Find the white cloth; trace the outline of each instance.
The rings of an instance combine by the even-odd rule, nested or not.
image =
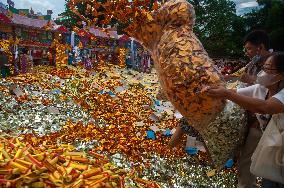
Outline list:
[[[277,124],[279,125],[279,129],[280,131],[284,131],[284,113],[279,113],[281,114],[278,114]],[[284,89],[282,89],[282,90],[273,96],[273,98],[278,99],[284,106]]]
[[[28,56],[30,62],[34,61],[33,60],[33,56],[31,55]]]
[[[268,92],[268,89],[261,85],[257,84],[248,87],[242,88],[237,90],[237,93],[243,95],[254,98],[265,100],[265,98]],[[260,117],[263,116],[263,115],[259,114],[256,113],[256,116],[260,124],[260,127],[264,128],[265,125],[266,127],[267,121],[263,120],[264,119]],[[269,116],[270,115],[265,115],[264,116],[268,118]]]
[[[266,95],[267,95],[268,89],[265,87],[259,84],[257,84],[243,88],[238,89],[237,92],[239,94],[244,95],[250,97],[261,99],[265,99]]]
[[[265,87],[261,85],[257,84],[251,86],[243,88],[237,90],[237,93],[243,95],[254,98],[265,100],[265,98],[268,92],[268,89]],[[271,97],[278,99],[284,106],[284,89],[282,89],[282,90],[273,96]],[[279,121],[281,121],[277,124],[281,125],[281,130],[284,130],[284,113],[280,113],[279,116]],[[259,122],[261,127],[266,125],[267,123],[267,121],[266,121],[261,118],[261,114],[256,114],[256,116]],[[268,115],[264,115],[267,117],[268,117]]]
[[[284,183],[284,149],[283,145],[284,137],[284,132],[278,128],[282,125],[277,124],[281,121],[277,120],[279,119],[280,114],[272,115],[272,118],[264,132],[252,157],[252,161],[251,165],[250,170],[254,175],[273,181],[273,182]]]
[[[283,128],[284,130],[284,113],[283,113],[273,115],[259,142],[251,159],[250,169],[251,173],[257,176],[265,178],[274,181],[279,182],[283,182],[284,172],[284,151],[282,146],[284,139]],[[257,84],[244,88],[238,89],[236,93],[247,96],[264,100],[268,93],[268,89],[261,85]],[[272,97],[280,101],[284,106],[284,89],[283,89]],[[268,121],[264,121],[260,118],[261,114],[255,114],[261,126],[266,125]],[[254,131],[257,129],[249,129]],[[278,129],[276,126],[274,125],[278,125]],[[257,140],[256,144],[258,142],[258,138]],[[244,167],[248,165],[243,165]]]

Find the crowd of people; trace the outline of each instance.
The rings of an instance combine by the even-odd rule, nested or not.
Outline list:
[[[56,66],[56,52],[47,52],[46,54],[48,61],[41,61],[45,63],[39,63],[34,61],[31,50],[27,48],[22,48],[24,49],[18,50],[20,55],[13,54],[13,60],[9,62],[7,54],[4,49],[0,49],[0,58],[1,62],[0,63],[1,77],[4,78],[11,75],[13,71],[13,75],[30,73],[33,71],[33,67],[39,65],[45,65]],[[118,65],[120,62],[118,58],[120,54],[116,53],[103,53],[83,51],[73,50],[68,53],[67,61],[66,64],[74,66],[83,66],[86,70],[90,70],[94,68],[97,64],[102,63],[107,63],[114,64]],[[142,51],[135,55],[132,61],[130,54],[125,54],[125,64],[126,68],[133,69],[139,72],[150,72],[153,66],[153,62],[149,53],[145,51]],[[14,69],[12,72],[11,67],[14,67]]]
[[[241,59],[237,59],[219,58],[213,58],[214,63],[216,67],[222,74],[223,75],[228,75],[232,74],[236,72],[246,65],[246,61],[240,58]]]
[[[248,119],[247,124],[249,130],[245,142],[241,148],[238,169],[238,183],[237,188],[252,188],[256,187],[256,177],[262,177],[262,188],[284,188],[284,52],[271,52],[269,44],[269,38],[265,31],[257,30],[248,34],[245,38],[244,43],[245,53],[251,60],[245,67],[244,71],[240,76],[229,75],[234,72],[234,64],[229,64],[223,68],[224,78],[228,81],[234,78],[246,84],[247,87],[236,90],[227,89],[223,86],[218,86],[207,88],[208,95],[212,97],[230,100],[247,110]],[[183,123],[177,128],[169,143],[170,147],[175,147],[180,141],[181,136],[185,133],[188,126]]]

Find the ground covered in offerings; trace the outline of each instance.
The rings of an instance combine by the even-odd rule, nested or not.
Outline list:
[[[235,187],[236,181],[236,173],[234,168],[223,170],[219,173],[215,174],[213,169],[209,166],[207,153],[200,151],[195,155],[186,154],[185,142],[176,149],[170,149],[167,144],[181,116],[172,106],[170,102],[157,100],[156,96],[160,87],[154,70],[150,73],[141,73],[111,65],[100,65],[94,70],[90,71],[77,67],[64,67],[60,68],[41,66],[35,68],[34,73],[7,78],[0,81],[0,128],[2,132],[0,139],[0,184],[14,186],[32,185],[36,187],[50,186],[65,187],[193,187]]]

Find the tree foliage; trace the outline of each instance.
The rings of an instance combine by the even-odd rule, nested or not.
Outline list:
[[[67,5],[69,1],[70,0],[65,0],[65,11],[63,13],[59,14],[59,19],[58,17],[56,21],[54,21],[58,24],[61,24],[68,28],[70,30],[72,30],[74,26],[79,27],[80,27],[82,23],[82,21],[79,16],[75,15],[70,9]]]
[[[252,11],[252,12],[245,15],[244,14],[244,18],[246,21],[246,27],[249,28],[249,31],[257,29],[262,29],[268,32],[269,35],[271,40],[271,48],[272,48],[277,51],[283,51],[284,49],[284,1],[282,0],[258,0],[258,2],[261,7],[259,10]]]
[[[239,40],[244,36],[245,31],[243,26],[244,22],[242,18],[236,15],[235,5],[232,1],[228,0],[189,0],[190,3],[194,5],[196,12],[196,21],[195,32],[203,44],[205,48],[211,56],[236,56],[241,54],[242,45]]]

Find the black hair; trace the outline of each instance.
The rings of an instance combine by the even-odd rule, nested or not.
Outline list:
[[[275,53],[272,57],[272,60],[275,64],[275,66],[278,72],[280,73],[284,73],[284,52],[279,52]]]
[[[270,44],[269,37],[265,31],[263,30],[256,30],[251,32],[247,35],[246,36],[244,40],[244,44],[246,44],[248,42],[252,43],[254,45],[259,45],[263,44],[266,50],[269,50]]]
[[[22,51],[23,54],[27,54],[28,53],[28,49],[26,48],[25,47]]]

